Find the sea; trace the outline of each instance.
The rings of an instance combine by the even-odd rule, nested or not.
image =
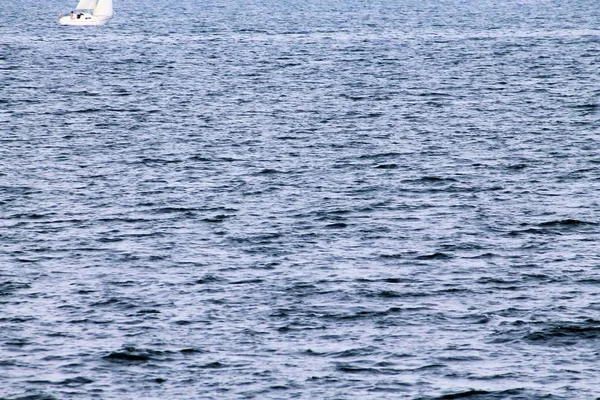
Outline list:
[[[597,0],[248,0],[114,1],[115,17],[102,27],[59,27],[57,17],[75,8],[76,1],[0,1],[0,400],[138,399],[470,399],[599,399],[600,395],[600,4]]]

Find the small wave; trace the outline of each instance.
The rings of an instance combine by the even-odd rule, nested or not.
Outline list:
[[[262,279],[248,279],[246,280],[235,281],[228,283],[231,285],[237,285],[256,284],[262,283],[265,281]]]
[[[600,110],[600,105],[595,103],[589,103],[585,104],[580,104],[572,106],[573,109],[579,110],[585,113],[594,113],[598,111],[599,108]]]
[[[201,285],[214,283],[221,282],[225,281],[221,278],[213,275],[208,274],[190,283],[190,285]]]
[[[148,356],[144,354],[136,354],[121,352],[113,352],[108,355],[104,358],[111,361],[146,361],[150,360],[150,356]]]
[[[110,237],[112,238],[106,237],[102,238],[97,239],[98,242],[103,243],[113,243],[120,242],[124,240],[123,238],[115,237]]]
[[[528,166],[527,164],[523,163],[519,163],[515,164],[512,164],[506,167],[507,169],[512,170],[522,170],[527,168]]]
[[[228,163],[232,162],[239,161],[239,159],[237,159],[229,157],[213,157],[197,156],[193,156],[188,159],[188,160],[192,161],[207,162],[228,162]]]
[[[299,331],[304,331],[309,330],[307,331],[316,330],[323,330],[327,329],[327,327],[322,325],[285,325],[287,326],[282,326],[278,328],[277,327],[277,332],[282,333],[287,333]]]
[[[370,310],[366,310],[360,311],[354,313],[340,314],[323,314],[322,318],[342,321],[343,320],[350,320],[367,319],[377,317],[383,317],[400,313],[404,311],[404,309],[399,307],[392,307],[388,309],[383,311]]]
[[[382,254],[378,257],[385,259],[401,259],[405,257],[405,255],[403,254]]]
[[[152,210],[153,213],[160,214],[182,213],[192,213],[197,211],[197,209],[195,208],[181,207],[163,207],[161,208],[157,208]]]
[[[399,167],[398,165],[394,163],[389,163],[391,164],[380,164],[374,167],[377,169],[396,169]]]
[[[357,158],[362,159],[370,159],[385,158],[398,157],[403,155],[400,153],[394,152],[390,152],[388,153],[378,153],[372,154],[362,155]]]
[[[436,252],[436,253],[418,256],[415,258],[418,260],[447,260],[453,258],[453,256],[440,252]]]
[[[33,321],[34,321],[38,318],[30,317],[10,317],[8,318],[0,318],[0,322],[19,323],[23,323]]]
[[[430,399],[435,400],[449,400],[469,398],[481,398],[481,396],[486,396],[486,400],[492,392],[484,390],[471,390],[443,395],[436,397]]]
[[[267,169],[263,169],[255,174],[256,175],[266,175],[279,174],[284,172],[275,169],[265,168]]]
[[[520,282],[517,280],[506,280],[502,278],[497,277],[483,276],[485,277],[478,278],[476,282],[480,284],[484,284],[487,285],[491,284],[500,285],[512,285],[517,284]]]
[[[55,215],[53,214],[42,214],[33,213],[29,214],[17,214],[10,217],[12,218],[23,219],[38,220],[43,219],[49,216],[50,215]]]
[[[320,352],[314,351],[310,349],[304,352],[305,354],[313,356],[317,356],[330,358],[349,358],[356,357],[373,356],[377,352],[377,348],[370,346],[365,347],[349,349],[340,351],[330,352]]]
[[[545,222],[539,224],[540,227],[567,227],[588,226],[595,226],[599,223],[585,221],[574,219],[565,219],[563,220],[557,220]]]
[[[97,113],[106,111],[100,108],[83,108],[85,109],[75,110],[72,112],[76,113],[80,113],[84,114],[93,113]]]
[[[30,284],[26,283],[9,281],[4,281],[6,282],[0,282],[0,296],[4,296],[9,295],[19,290],[31,288]]]
[[[141,315],[145,315],[158,314],[162,312],[156,309],[143,309],[136,312],[138,313],[135,314]]]
[[[404,297],[404,294],[395,291],[385,290],[380,292],[375,296],[382,298],[395,298]]]
[[[206,351],[201,349],[193,348],[185,348],[178,351],[181,353],[187,355],[198,354],[202,354],[208,352]]]
[[[482,253],[482,254],[470,257],[465,257],[463,258],[476,259],[489,259],[494,258],[499,256],[498,254],[492,253],[486,252],[488,253]]]
[[[388,375],[396,375],[401,371],[394,369],[390,368],[386,368],[364,367],[358,366],[348,363],[336,363],[336,370],[344,373],[357,374],[365,374]]]
[[[85,377],[79,376],[78,377],[72,378],[68,378],[58,383],[58,385],[66,386],[71,387],[77,387],[85,385],[94,382],[94,380]]]
[[[369,297],[385,299],[406,298],[426,297],[435,294],[430,291],[421,291],[423,292],[415,291],[401,291],[403,292],[392,290],[380,290],[382,291],[370,292],[364,295],[367,297]]]
[[[218,361],[214,361],[202,365],[198,365],[197,367],[203,369],[219,369],[227,367],[227,365]]]
[[[35,394],[31,395],[27,395],[22,397],[16,397],[8,399],[1,398],[3,399],[1,400],[58,400],[58,398],[51,395],[45,394]]]
[[[202,220],[203,222],[212,223],[221,223],[232,217],[232,215],[220,214],[219,214],[212,217],[203,218]]]
[[[340,223],[334,223],[326,225],[325,228],[330,229],[343,229],[349,226],[347,225],[349,224],[338,222]]]
[[[125,346],[122,350],[113,352],[103,357],[105,360],[113,362],[136,363],[140,363],[147,362],[152,360],[156,360],[161,361],[165,359],[166,352],[154,350],[146,349],[138,349],[132,346]]]
[[[551,231],[552,230],[545,229],[527,228],[529,229],[516,230],[512,230],[508,232],[508,236],[519,236],[524,234],[543,235],[560,235],[560,233]]]
[[[530,333],[525,336],[525,339],[532,342],[543,343],[551,343],[556,342],[564,344],[574,344],[581,340],[594,340],[600,338],[600,323],[593,321],[589,321],[587,325],[568,324],[555,326]]]
[[[163,165],[174,164],[183,162],[183,160],[181,159],[175,159],[155,158],[144,158],[139,161],[139,163],[140,163],[148,165],[156,164]]]
[[[539,396],[539,394],[529,393],[525,393],[525,390],[521,388],[515,388],[513,389],[495,391],[491,391],[476,389],[472,389],[460,392],[451,393],[435,397],[418,398],[417,400],[446,400],[463,399],[486,400],[502,400],[514,397],[511,396],[517,396],[518,399],[525,398],[550,398],[547,396]]]

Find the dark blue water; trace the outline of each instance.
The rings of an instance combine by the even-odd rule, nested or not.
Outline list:
[[[600,396],[600,6],[596,0],[531,0],[229,1],[138,2],[115,0],[116,17],[102,28],[60,28],[56,18],[76,5],[65,1],[29,2],[2,0],[0,12],[0,399],[390,399],[592,399]]]

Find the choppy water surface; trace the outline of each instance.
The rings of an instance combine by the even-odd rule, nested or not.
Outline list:
[[[75,5],[63,1],[31,2],[4,0],[0,6],[0,328],[0,397],[10,399],[235,399],[239,398],[416,399],[590,399],[600,396],[600,145],[600,7],[596,0],[517,0],[243,1],[115,2],[116,17],[106,27],[89,29],[58,27],[55,16]]]

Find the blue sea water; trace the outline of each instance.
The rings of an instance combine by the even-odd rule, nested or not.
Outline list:
[[[2,0],[0,10],[0,399],[309,399],[600,399],[600,3],[594,0],[450,0],[224,1],[140,2],[115,0],[115,17],[103,28],[58,27],[57,16],[76,6],[64,1],[30,2]]]

